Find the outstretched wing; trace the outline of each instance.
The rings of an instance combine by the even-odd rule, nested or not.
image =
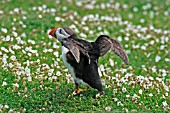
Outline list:
[[[70,39],[66,39],[62,41],[62,43],[65,47],[69,49],[69,50],[73,55],[77,63],[81,62],[80,61],[80,53],[81,53],[87,57],[89,61],[90,64],[90,58],[87,51],[76,43],[74,40]]]
[[[76,44],[71,40],[63,40],[62,43],[66,48],[68,48],[74,57],[77,63],[81,62],[80,61],[80,52]]]
[[[100,55],[101,56],[105,55],[110,49],[116,54],[127,64],[128,64],[128,58],[126,52],[125,53],[124,49],[117,40],[111,38],[105,35],[100,35],[102,36],[99,36],[95,42],[98,46],[99,47]]]

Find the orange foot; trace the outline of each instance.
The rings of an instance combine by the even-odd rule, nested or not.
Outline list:
[[[83,91],[83,89],[76,89],[73,93],[73,95],[76,95]]]
[[[88,85],[86,88],[86,91],[89,91],[90,89],[90,87]]]

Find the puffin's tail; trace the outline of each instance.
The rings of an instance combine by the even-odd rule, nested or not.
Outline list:
[[[127,65],[129,64],[128,59],[128,57],[124,49],[117,40],[113,39],[108,36],[104,35],[100,35],[96,40],[95,42],[98,46],[99,47],[100,55],[101,56],[105,55],[110,49],[122,59]]]

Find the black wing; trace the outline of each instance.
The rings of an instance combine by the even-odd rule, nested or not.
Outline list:
[[[95,40],[96,46],[97,44],[100,52],[100,56],[102,56],[106,54],[110,49],[116,54],[127,64],[128,64],[128,58],[126,52],[125,53],[124,49],[117,40],[111,38],[105,35],[102,35],[98,37],[96,41]]]
[[[77,41],[76,43],[73,39],[66,39],[62,41],[62,44],[67,48],[68,48],[73,55],[77,63],[81,62],[80,61],[80,52],[88,58],[90,64],[90,58],[87,51],[85,50],[87,49],[85,49],[78,44],[77,45]]]
[[[63,40],[62,43],[66,48],[68,48],[73,55],[77,63],[81,62],[80,61],[80,52],[78,46],[71,40]]]

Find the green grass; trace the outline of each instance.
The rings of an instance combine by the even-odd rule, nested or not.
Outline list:
[[[27,1],[19,0],[13,0],[9,1],[3,0],[0,3],[0,12],[4,12],[0,16],[0,100],[0,112],[9,112],[13,111],[22,112],[82,112],[104,112],[108,111],[115,112],[166,112],[170,111],[170,92],[168,91],[170,88],[170,35],[170,24],[169,20],[170,16],[169,4],[170,4],[168,0],[143,1],[139,0],[116,0],[112,2],[107,0],[97,1],[92,9],[85,8],[92,2],[84,2],[82,6],[78,6],[76,1],[71,2],[61,1],[58,3],[54,0],[47,1],[45,0],[31,0]],[[76,96],[72,94],[75,86],[72,82],[70,73],[63,64],[61,57],[61,45],[56,39],[48,37],[48,31],[55,27],[65,26],[69,27],[75,25],[76,27],[78,36],[87,40],[94,40],[101,34],[106,34],[113,38],[117,39],[122,38],[121,44],[125,49],[127,51],[130,64],[127,66],[112,52],[108,53],[103,57],[99,59],[99,67],[105,66],[104,67],[101,78],[106,94],[98,98],[98,92],[94,89],[91,88],[90,91],[85,91]],[[94,18],[87,19],[83,24],[82,19],[90,14],[99,19],[94,20]],[[102,18],[107,16],[113,19],[120,18],[120,21],[116,21],[102,20]],[[101,8],[102,4],[110,4],[112,7]],[[61,17],[64,21],[56,21],[54,17]],[[32,47],[32,50],[37,50],[36,54],[28,50],[28,47]],[[157,63],[155,59],[158,56],[162,57]],[[6,36],[10,36],[11,41],[6,41]],[[85,33],[87,37],[81,37],[81,33]],[[113,59],[114,65],[113,67],[109,59]],[[135,7],[138,8],[138,12],[134,12]],[[155,27],[152,29],[148,29],[150,25]],[[58,56],[54,56],[54,52],[58,52]],[[149,4],[146,10],[142,8]],[[149,14],[154,13],[153,19]],[[12,60],[11,56],[16,57],[16,59]],[[8,29],[6,34],[3,29]],[[142,94],[139,94],[139,90],[142,90]],[[21,48],[15,49],[16,45]],[[83,28],[88,26],[89,30]],[[19,8],[19,12],[17,14],[17,8]],[[85,85],[80,87],[85,89]],[[14,32],[18,33],[16,37]],[[6,47],[7,51],[2,48]],[[55,9],[55,13],[51,11]],[[144,18],[144,22],[140,21]],[[142,30],[146,28],[146,32]],[[154,41],[153,45],[150,41]],[[164,46],[163,50],[160,46]],[[166,72],[166,76],[162,75]],[[140,49],[144,47],[147,49]],[[150,36],[150,38],[145,38]]]

